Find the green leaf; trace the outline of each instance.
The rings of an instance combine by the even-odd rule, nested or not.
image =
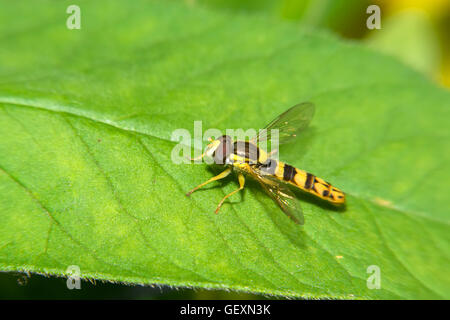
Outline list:
[[[198,0],[194,1],[190,0],[182,0],[192,5],[204,6],[218,10],[225,10],[233,12],[240,12],[264,14],[272,18],[278,18],[301,22],[303,26],[326,28],[333,31],[351,38],[360,37],[367,31],[366,24],[366,20],[368,16],[366,12],[367,7],[373,3],[368,0]]]
[[[319,298],[449,298],[450,280],[448,274],[450,237],[447,195],[450,179],[448,126],[450,94],[395,60],[324,33],[299,30],[297,26],[252,15],[220,13],[176,3],[137,1],[77,1],[81,9],[81,30],[68,30],[66,25],[68,1],[42,2],[31,10],[29,2],[2,2],[0,19],[8,27],[1,30],[0,63],[0,270],[66,275],[68,266],[79,265],[82,277],[131,283],[230,289],[285,296]],[[289,107],[304,100],[316,103],[316,114],[309,131],[279,151],[282,160],[326,179],[347,193],[347,207],[341,212],[299,192],[306,221],[304,226],[296,225],[250,180],[245,190],[228,201],[217,216],[213,211],[222,197],[237,187],[234,177],[185,197],[188,190],[219,172],[214,166],[174,164],[170,155],[176,143],[171,140],[172,131],[183,127],[193,132],[193,122],[201,119],[203,128],[260,128]],[[381,269],[381,289],[367,288],[368,268],[374,264]]]

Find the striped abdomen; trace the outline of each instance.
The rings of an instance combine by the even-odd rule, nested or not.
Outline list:
[[[345,195],[342,191],[320,178],[312,174],[279,161],[270,158],[265,164],[260,164],[259,169],[266,174],[270,174],[285,182],[289,183],[299,188],[323,199],[336,204],[340,204],[345,202]]]

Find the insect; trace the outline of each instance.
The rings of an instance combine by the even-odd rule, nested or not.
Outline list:
[[[230,136],[224,135],[214,140],[210,139],[210,143],[202,155],[192,160],[197,160],[207,156],[212,157],[215,163],[227,167],[223,172],[187,192],[188,197],[195,191],[212,182],[225,178],[234,170],[238,173],[239,188],[225,196],[219,203],[215,211],[217,214],[226,199],[244,188],[245,176],[249,176],[259,182],[265,191],[293,221],[299,224],[304,224],[304,219],[299,202],[288,186],[293,186],[312,194],[322,199],[337,205],[345,203],[345,194],[340,190],[324,180],[312,174],[280,161],[270,158],[271,154],[266,152],[258,146],[261,142],[270,140],[274,129],[278,129],[279,145],[292,141],[297,135],[308,126],[314,114],[315,108],[313,103],[305,102],[292,107],[280,115],[271,122],[255,137],[248,141],[232,141]]]

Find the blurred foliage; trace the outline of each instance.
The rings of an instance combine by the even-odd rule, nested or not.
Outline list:
[[[192,5],[200,4],[212,8],[236,12],[257,13],[262,13],[270,16],[298,22],[308,26],[329,29],[347,38],[364,40],[371,47],[384,53],[392,55],[444,85],[450,87],[450,1],[446,0],[393,0],[286,0],[184,0]],[[372,4],[380,5],[381,10],[382,30],[367,30],[366,25],[366,20],[368,16],[365,9]]]
[[[385,0],[378,0],[377,2],[385,9],[388,20],[384,30],[388,35],[384,36],[380,35],[380,42],[381,50],[388,52],[398,57],[415,68],[422,71],[438,81],[445,86],[450,87],[450,1],[446,0],[399,0],[395,1]],[[408,52],[407,48],[411,51],[416,52]],[[392,27],[393,31],[388,29]]]
[[[397,57],[414,68],[426,74],[431,77],[436,77],[436,74],[439,70],[441,57],[440,54],[438,38],[428,17],[422,11],[412,10],[404,10],[387,17],[383,20],[383,32],[374,32],[366,40],[369,46],[375,49]]]
[[[354,38],[362,36],[365,32],[365,28],[360,28],[361,25],[365,26],[365,22],[367,17],[365,10],[372,2],[368,0],[298,0],[195,0],[184,0],[192,5],[199,4],[218,9],[228,10],[239,13],[263,13],[273,17],[280,18],[292,21],[301,21],[302,24],[312,27],[317,27],[330,29],[346,37]]]

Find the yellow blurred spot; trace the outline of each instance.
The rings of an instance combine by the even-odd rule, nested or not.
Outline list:
[[[374,201],[379,205],[386,207],[392,207],[393,205],[391,201],[387,200],[380,198],[375,198]]]
[[[450,61],[448,60],[446,60],[443,65],[441,71],[441,82],[444,86],[449,87],[450,87]]]
[[[415,9],[424,11],[432,15],[438,16],[440,15],[450,8],[450,2],[447,0],[394,0],[396,1],[388,0],[378,0],[378,3],[382,6],[387,9],[389,14],[394,12],[398,12],[407,9]]]

